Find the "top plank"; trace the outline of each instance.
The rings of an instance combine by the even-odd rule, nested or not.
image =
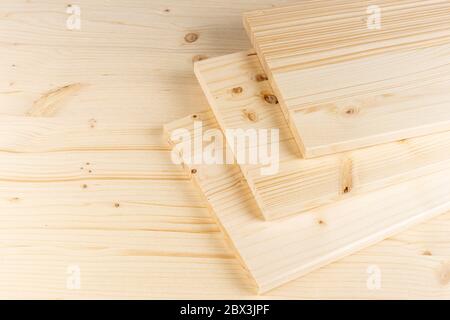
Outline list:
[[[450,129],[450,0],[415,1],[409,0],[377,0],[377,6],[369,6],[367,1],[318,0],[305,1],[293,6],[255,11],[244,15],[244,24],[266,72],[301,151],[306,158],[315,157],[428,134]]]

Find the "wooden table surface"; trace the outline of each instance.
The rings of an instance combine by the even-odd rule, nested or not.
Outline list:
[[[2,0],[0,7],[0,298],[135,298],[139,299],[184,298],[450,298],[450,212],[272,291],[264,296],[255,296],[255,288],[212,218],[200,193],[179,166],[172,164],[168,145],[162,135],[162,124],[209,108],[193,73],[193,60],[222,55],[249,49],[250,45],[241,23],[241,14],[246,11],[289,3],[294,1],[242,0],[163,1],[147,0],[80,0],[73,2],[58,0],[35,1],[25,0]],[[74,7],[80,9],[81,29],[72,29]],[[70,286],[75,274],[81,286]]]

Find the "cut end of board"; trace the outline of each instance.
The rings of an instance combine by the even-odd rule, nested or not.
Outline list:
[[[187,171],[191,173],[199,173],[195,165],[202,166],[208,166],[208,164],[201,163],[195,164],[196,160],[196,156],[194,148],[194,141],[200,141],[204,138],[198,135],[206,132],[209,130],[217,130],[214,132],[219,133],[219,126],[212,111],[201,112],[191,115],[164,125],[164,133],[165,137],[172,149],[172,159],[177,162],[188,168],[194,168]],[[254,197],[257,200],[259,211],[255,214],[262,219],[269,221],[280,218],[280,215],[273,215],[270,210],[265,207],[257,190],[249,184],[245,177],[243,180],[252,192]],[[228,166],[232,165],[241,168],[241,167],[237,165],[235,157],[228,147],[223,153],[224,157],[224,165]],[[184,140],[188,139],[187,135],[189,135],[190,142],[188,142],[190,146],[189,159],[186,159],[183,154],[183,147],[176,151],[176,149]],[[202,130],[197,132],[195,129],[195,122],[201,122],[202,124]],[[206,147],[207,142],[204,142],[205,144],[200,151],[201,154],[204,150],[203,147]],[[224,142],[226,139],[225,134],[224,136],[220,130]],[[210,166],[217,166],[217,164],[211,162]],[[172,137],[175,133],[176,137]]]

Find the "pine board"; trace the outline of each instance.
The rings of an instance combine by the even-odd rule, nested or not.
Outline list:
[[[2,230],[0,253],[0,297],[6,299],[19,298],[44,299],[141,298],[228,299],[261,298],[265,299],[342,298],[449,298],[450,252],[450,214],[446,214],[321,269],[261,296],[255,296],[255,287],[224,241],[224,237],[192,182],[186,178],[174,180],[160,180],[147,176],[146,180],[125,179],[115,180],[114,176],[125,169],[118,157],[124,153],[123,160],[144,176],[157,171],[159,164],[149,157],[155,151],[165,149],[160,133],[148,134],[150,129],[139,125],[104,123],[94,130],[88,126],[67,120],[14,117],[0,117],[1,127],[10,129],[0,144],[9,146],[2,154],[18,165],[15,172],[29,172],[30,176],[40,175],[45,178],[25,182],[20,176],[16,180],[11,172],[7,182],[0,178],[0,223]],[[80,150],[69,155],[75,170],[89,161],[94,168],[100,168],[97,163],[113,158],[107,174],[111,180],[98,179],[96,169],[93,176],[80,176],[69,181],[61,177],[61,173],[70,172],[70,166],[59,157],[69,149]],[[66,289],[67,265],[79,264],[82,274],[82,286],[80,290]],[[370,290],[365,286],[369,275],[366,270],[374,264],[382,270],[382,287],[378,290]],[[53,162],[52,170],[46,173],[37,165],[35,152],[40,153],[40,158]],[[103,155],[103,160],[90,158],[95,153]],[[172,172],[182,172],[181,166],[172,166]],[[167,151],[167,164],[171,157]],[[140,155],[133,149],[141,150]]]
[[[35,181],[26,181],[21,173],[17,180],[4,166],[0,172],[9,176],[7,181],[0,180],[0,223],[2,236],[0,250],[0,298],[5,299],[211,299],[317,299],[349,299],[450,298],[450,214],[446,214],[309,274],[262,296],[255,296],[254,286],[230,249],[193,183],[179,176],[180,166],[171,166],[169,174],[177,179],[154,179],[150,174],[161,168],[160,150],[167,150],[167,166],[171,163],[168,148],[160,132],[163,123],[209,108],[192,70],[192,62],[198,55],[212,57],[249,49],[250,45],[241,22],[242,12],[286,3],[290,1],[232,1],[204,0],[200,5],[189,0],[80,0],[83,20],[81,31],[69,31],[65,28],[67,4],[54,0],[36,2],[24,0],[2,0],[0,4],[1,46],[0,81],[0,158],[6,156],[11,164],[17,158],[16,172],[29,174]],[[86,84],[70,96],[50,115],[35,117],[27,116],[36,101],[49,92],[73,83]],[[81,266],[81,289],[73,290],[66,288],[67,267],[74,264]],[[382,271],[382,287],[378,290],[369,290],[366,285],[369,275],[366,270],[374,264]],[[54,164],[48,173],[35,164],[36,154]],[[82,174],[80,169],[87,161],[95,168],[108,169],[101,174],[95,169],[92,176]],[[191,31],[201,35],[195,43],[185,44],[184,37]],[[123,179],[134,166],[133,179]],[[141,173],[147,180],[134,180]]]
[[[273,175],[261,175],[261,164],[240,164],[242,171],[264,217],[269,220],[301,212],[345,198],[381,188],[450,167],[450,132],[439,133],[361,149],[357,150],[310,159],[300,158],[291,132],[278,105],[270,104],[264,99],[264,95],[271,94],[273,91],[256,56],[249,51],[210,59],[195,63],[194,67],[197,76],[221,129],[225,132],[229,129],[278,129],[280,133],[279,149],[280,153],[279,172]],[[215,124],[212,115],[205,114],[202,118],[206,129]],[[247,153],[250,146],[247,142]]]
[[[450,129],[450,2],[446,0],[382,0],[375,3],[381,10],[381,29],[368,29],[367,22],[370,17],[367,1],[321,0],[307,0],[291,6],[250,12],[244,16],[244,23],[253,44],[275,91],[301,151],[308,158],[434,133]]]
[[[259,209],[238,165],[208,164],[192,164],[185,162],[185,168],[190,171],[222,228],[227,235],[240,260],[253,278],[259,293],[264,293],[321,267],[378,242],[410,227],[445,212],[450,209],[450,169],[385,188],[381,190],[347,199],[328,206],[317,208],[303,214],[270,221],[261,220]],[[176,146],[177,141],[170,140],[171,135],[176,129],[185,128],[191,131],[195,120],[205,116],[196,114],[176,121],[167,125],[166,130],[170,143]]]

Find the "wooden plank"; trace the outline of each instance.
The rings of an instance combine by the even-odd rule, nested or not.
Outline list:
[[[251,51],[238,53],[202,61],[195,64],[195,71],[219,125],[224,132],[229,129],[278,129],[280,133],[279,152],[279,169],[277,173],[266,177],[260,170],[266,165],[245,163],[240,166],[245,177],[263,215],[268,220],[301,212],[342,199],[378,189],[413,178],[448,168],[450,164],[450,132],[439,133],[351,151],[341,154],[336,154],[310,159],[303,159],[299,157],[294,139],[278,105],[270,104],[268,97],[273,91],[257,58]],[[205,129],[210,128],[215,124],[212,115],[204,114],[197,120],[204,120]],[[247,153],[251,146],[247,143]]]
[[[224,299],[256,298],[254,285],[224,242],[224,238],[191,182],[184,180],[157,180],[160,160],[152,155],[166,149],[158,132],[141,124],[104,122],[100,120],[94,130],[87,122],[19,117],[0,117],[2,123],[1,146],[9,146],[2,156],[6,158],[5,163],[15,163],[15,170],[1,172],[10,181],[0,181],[0,224],[6,232],[0,250],[0,297],[5,298],[125,298],[220,298]],[[261,298],[448,298],[448,286],[445,281],[449,256],[447,231],[450,219],[448,214],[319,270],[270,292]],[[70,171],[66,163],[72,163],[75,170],[87,161],[99,168],[108,168],[107,176],[112,180],[100,180],[96,169],[91,176],[79,175],[65,181]],[[67,267],[74,264],[80,265],[82,276],[82,290],[66,289]],[[366,289],[367,269],[372,265],[378,266],[382,272],[382,287],[379,291]],[[129,162],[130,178],[117,180],[115,175],[124,176],[124,162]],[[29,177],[45,177],[26,182],[20,177],[25,171]],[[53,166],[44,173],[40,164],[47,160]],[[74,236],[82,241],[81,246],[74,243]],[[134,180],[141,175],[149,180]],[[174,172],[180,171],[179,166],[173,166]]]
[[[45,182],[0,182],[0,229],[9,233],[0,244],[0,298],[5,299],[100,299],[176,299],[276,299],[429,298],[450,299],[448,264],[450,260],[450,214],[440,217],[316,271],[260,297],[254,295],[254,287],[228,247],[194,185],[190,181],[178,180],[113,180],[116,173],[123,175],[123,164],[119,161],[108,173],[112,180],[61,181],[61,174],[55,169],[48,172]],[[0,3],[1,48],[0,89],[1,114],[16,117],[0,119],[0,149],[9,153],[16,153],[20,163],[15,172],[27,172],[32,176],[45,175],[32,153],[37,152],[50,161],[56,153],[64,153],[84,164],[93,153],[102,153],[101,164],[118,158],[120,153],[130,151],[158,152],[167,148],[161,141],[160,128],[163,123],[209,108],[192,70],[193,58],[210,57],[246,50],[251,48],[241,22],[241,12],[295,1],[289,0],[230,1],[208,0],[193,4],[192,0],[78,0],[82,13],[82,31],[65,29],[67,4],[57,0],[36,1],[4,0]],[[35,101],[50,91],[72,83],[82,83],[87,85],[66,100],[52,117],[24,117]],[[81,289],[67,289],[67,267],[74,264],[81,267]],[[148,167],[141,167],[143,175],[159,167],[159,158],[136,152],[131,164],[148,162]],[[367,288],[368,268],[377,265],[382,273],[381,289],[372,291]],[[186,43],[184,37],[189,31],[199,34],[198,42]],[[52,162],[66,175],[66,160],[59,157]],[[80,233],[84,245],[76,245],[76,232]],[[8,168],[1,167],[2,174],[8,174]]]
[[[160,126],[164,123],[207,108],[191,69],[194,60],[248,49],[249,44],[241,22],[241,12],[258,8],[256,4],[239,2],[231,3],[225,8],[216,0],[209,0],[199,5],[192,5],[192,1],[163,0],[118,0],[113,3],[105,0],[81,0],[71,5],[81,7],[81,30],[68,30],[67,22],[71,15],[66,12],[69,4],[56,0],[49,0],[44,3],[36,3],[25,0],[4,0],[0,5],[1,52],[0,93],[1,115],[24,115],[34,110],[33,105],[51,92],[70,86],[81,84],[79,91],[68,94],[67,99],[58,103],[53,111],[54,116],[68,120],[77,119],[85,121],[93,118],[104,123],[121,119],[126,121],[146,120],[149,125]],[[186,42],[185,37],[192,33],[199,37],[195,42]],[[258,5],[268,5],[270,1],[264,0]]]
[[[332,205],[314,209],[306,213],[272,221],[264,221],[258,217],[259,210],[252,194],[238,165],[225,165],[191,164],[186,161],[185,166],[192,174],[207,200],[209,205],[244,265],[254,279],[260,293],[263,293],[323,266],[380,241],[407,228],[450,210],[450,172],[448,168],[440,172],[338,202]],[[188,128],[192,126],[195,118],[191,116],[167,125],[166,129],[169,135],[179,128]],[[178,143],[172,140],[172,144]]]
[[[25,183],[0,182],[0,224],[5,232],[0,249],[0,297],[5,298],[21,297],[38,298],[187,298],[191,297],[232,299],[254,298],[254,287],[226,245],[222,235],[193,184],[187,181],[124,181],[91,181],[88,189],[81,189],[79,182]],[[261,298],[449,298],[447,276],[450,257],[449,235],[450,213],[431,221],[326,267],[270,292]],[[66,289],[67,266],[77,264],[82,268],[82,290]],[[380,268],[382,276],[381,289],[371,291],[365,286],[369,275],[366,270],[373,265]],[[119,199],[120,207],[114,205]],[[20,200],[12,200],[19,195]],[[31,282],[32,288],[27,290]]]
[[[324,0],[308,0],[292,6],[251,12],[244,16],[244,23],[254,46],[275,91],[301,151],[308,158],[449,130],[450,122],[450,2],[446,0],[382,0],[377,2],[375,7],[381,10],[381,24],[379,29],[368,27],[377,13],[366,1]]]
[[[114,249],[115,244],[103,249],[96,245],[99,236],[94,232],[83,237],[90,242],[90,246],[74,246],[71,234],[52,232],[37,245],[34,241],[47,231],[42,225],[49,219],[58,219],[65,226],[72,226],[75,219],[79,228],[92,228],[92,222],[97,220],[100,230],[108,226],[111,217],[84,213],[75,200],[73,204],[65,206],[73,209],[78,207],[78,213],[56,215],[51,204],[38,216],[30,212],[29,217],[36,217],[30,223],[34,223],[34,236],[22,241],[20,247],[14,245],[17,240],[10,241],[0,248],[2,259],[0,278],[0,298],[52,298],[57,299],[86,298],[157,299],[166,298],[241,299],[339,299],[412,299],[417,298],[448,299],[450,295],[448,278],[450,257],[449,232],[450,214],[446,214],[325,267],[261,296],[255,296],[253,287],[230,250],[221,241],[222,233],[204,233],[197,243],[191,243],[188,233],[172,233],[169,237],[177,238],[182,245],[175,251],[168,250],[164,255],[157,255],[149,251],[139,254],[126,254]],[[81,266],[82,290],[66,290],[67,266],[77,263]],[[135,215],[130,208],[130,217],[141,220],[135,223],[135,228],[154,228],[162,233],[164,229],[159,227],[155,208],[153,216],[148,214]],[[133,244],[134,227],[122,225],[128,218],[124,216],[116,227],[123,232],[109,235],[122,238],[127,244],[121,244],[121,248],[137,246],[139,239]],[[213,255],[202,257],[174,254],[188,251],[189,246],[202,246],[200,253],[208,250],[203,247],[209,243],[214,250],[231,257]],[[366,285],[371,274],[367,272],[370,267],[377,267],[381,273],[381,288],[370,290]],[[196,224],[189,224],[188,212],[180,208],[178,222],[181,228],[188,229]],[[149,233],[146,243],[157,243],[161,249],[170,248],[169,244],[157,240],[158,232]],[[192,211],[190,216],[204,217],[205,223],[210,220],[208,209],[196,213]],[[170,218],[170,214],[164,213],[159,216],[162,221]],[[41,197],[48,197],[48,193],[42,192]],[[168,225],[175,222],[167,220]]]
[[[0,181],[0,224],[5,232],[2,238],[0,274],[0,296],[4,298],[94,298],[98,297],[153,298],[254,298],[254,286],[229,249],[224,243],[224,238],[191,182],[184,180],[158,180],[160,157],[151,154],[160,152],[157,145],[152,146],[154,139],[144,130],[121,127],[119,123],[104,131],[103,122],[99,122],[98,131],[84,124],[78,126],[65,120],[11,117],[3,124],[12,123],[2,143],[8,143],[9,151],[1,154],[9,159],[5,163],[17,163],[13,172],[2,172],[11,181]],[[448,285],[446,279],[449,251],[448,223],[450,219],[447,215],[404,233],[270,292],[265,298],[381,298],[385,297],[398,298],[448,297]],[[108,168],[107,176],[112,180],[102,180],[95,169],[93,179],[81,175],[67,182],[67,161],[74,163],[74,169],[89,160],[95,168]],[[80,265],[82,277],[82,290],[66,289],[67,267],[74,264]],[[382,272],[382,287],[379,291],[366,289],[367,267],[377,265]],[[129,179],[116,180],[115,176],[124,176],[124,161],[135,170]],[[23,181],[21,172],[31,176],[47,176],[46,181]],[[34,165],[38,158],[49,161],[48,166]],[[131,180],[142,175],[146,180]],[[121,138],[120,143],[114,145],[113,140]],[[95,153],[95,142],[100,149]],[[187,269],[191,277],[186,277]]]

